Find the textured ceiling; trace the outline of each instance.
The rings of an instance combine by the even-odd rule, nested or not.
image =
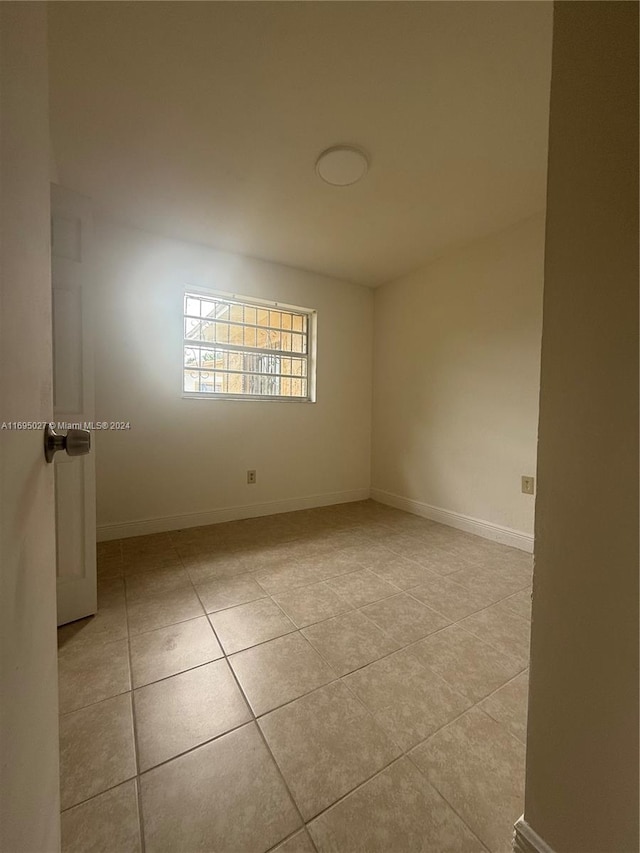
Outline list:
[[[503,227],[544,207],[552,13],[549,2],[116,2],[56,2],[49,5],[52,139],[59,182],[91,196],[102,213],[150,230],[371,285],[391,280],[451,246]],[[358,185],[338,189],[321,183],[313,167],[320,151],[339,142],[356,143],[369,153],[372,168]]]

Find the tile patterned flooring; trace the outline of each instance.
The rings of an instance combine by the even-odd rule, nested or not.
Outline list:
[[[64,853],[192,853],[209,850],[218,853],[465,853],[510,851],[513,823],[522,813],[532,561],[528,554],[368,501],[98,544],[99,613],[59,629],[62,828]]]

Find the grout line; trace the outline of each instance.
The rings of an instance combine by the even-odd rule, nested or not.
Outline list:
[[[225,658],[224,653],[218,657],[207,660],[193,665],[153,680],[133,687],[131,692],[138,692],[154,685],[159,684],[181,675],[185,674],[221,661]]]
[[[310,817],[305,825],[307,826],[337,805],[359,789],[391,767],[395,763],[402,760],[405,756],[402,752],[400,755],[396,755],[372,774],[359,782],[343,794],[337,799]]]
[[[310,818],[309,821],[305,821],[291,790],[273,752],[259,723],[259,717],[257,717],[233,667],[225,652],[225,657],[238,687],[248,707],[265,746],[273,761],[276,767],[293,805],[297,812],[304,828],[306,829],[309,822],[317,817],[333,805],[333,803]],[[377,721],[372,713],[360,699],[353,692],[346,684],[344,685],[355,700],[372,720],[376,727],[388,737],[390,741],[400,748],[389,736]],[[273,709],[260,716],[260,718],[274,711],[293,703],[304,696],[307,696],[316,691],[333,684],[338,683],[344,684],[339,675],[336,679],[318,687],[309,692],[296,697],[288,702]],[[316,650],[316,652],[319,656],[329,667],[332,672],[335,672],[329,662]],[[385,767],[381,768],[380,772],[399,758],[396,755]],[[220,639],[212,626],[217,639],[221,646],[223,646]],[[349,796],[347,795],[357,788],[353,788],[343,796]],[[298,628],[298,632],[308,643],[309,641],[303,636]],[[369,780],[365,780],[356,786],[357,787]],[[313,840],[307,830],[309,836],[314,847]],[[282,843],[281,839],[275,847]]]
[[[244,689],[226,654],[225,655],[225,660],[240,693],[252,717],[252,722],[256,728],[274,764],[292,804],[299,817],[302,826],[305,826],[305,822],[291,791],[261,728],[255,713]],[[215,630],[212,625],[212,629],[216,637],[222,648],[222,644]]]
[[[376,623],[366,614],[361,611],[370,605],[379,603],[406,591],[398,590],[398,592],[361,606],[350,609],[302,627],[294,626],[294,628],[282,634],[267,639],[235,651],[227,652],[218,637],[209,617],[227,610],[231,610],[253,602],[246,602],[226,608],[164,625],[139,633],[130,635],[116,640],[109,640],[104,643],[90,643],[92,647],[110,644],[127,640],[130,654],[130,644],[132,639],[148,635],[157,631],[162,631],[177,625],[181,625],[201,619],[206,619],[218,642],[222,651],[222,655],[194,665],[146,683],[138,685],[133,685],[132,663],[131,659],[129,664],[132,688],[95,701],[63,713],[59,716],[64,716],[94,705],[130,691],[139,690],[156,683],[167,680],[181,674],[207,665],[223,658],[228,658],[251,650],[286,636],[296,633],[300,634],[331,669],[335,671],[334,666],[324,657],[319,649],[302,632],[308,628],[312,628],[318,625],[358,612],[379,631],[395,643],[399,642],[395,638]],[[383,660],[433,637],[453,627],[457,626],[476,641],[489,646],[499,653],[509,657],[519,663],[518,659],[500,649],[487,640],[474,634],[459,623],[468,617],[466,615],[457,621],[453,621],[442,627],[412,642],[403,644],[396,648],[343,674],[336,673],[336,678],[340,679],[359,671],[373,664]],[[459,689],[445,678],[432,670],[428,670],[447,683],[449,687],[460,693]],[[509,679],[501,685],[496,690],[508,683],[528,668],[528,663],[513,677]],[[268,595],[253,601],[262,601],[272,597]],[[426,607],[433,610],[418,599],[414,599]],[[446,618],[450,618],[438,611],[434,611]],[[487,609],[494,605],[490,604],[481,610]],[[481,700],[493,695],[493,691]],[[430,669],[422,663],[423,668]],[[501,603],[502,599],[498,602],[494,602],[494,604]],[[289,702],[276,707],[282,707]],[[406,594],[411,594],[407,589]],[[279,607],[278,602],[273,602]],[[523,622],[528,622],[520,617]],[[303,589],[307,587],[299,587]]]
[[[234,609],[253,602],[246,602],[216,611],[199,616],[162,626],[137,634],[132,635],[133,637],[140,636],[158,631],[191,621],[195,621],[197,619],[206,618],[217,639],[225,658],[228,658],[234,656],[266,644],[282,637],[290,635],[294,633],[299,633],[312,647],[316,653],[320,655],[327,665],[334,671],[335,671],[333,666],[322,654],[316,647],[302,632],[307,629],[324,623],[353,613],[358,612],[378,630],[387,637],[394,643],[398,642],[395,638],[376,623],[366,614],[361,611],[371,604],[375,604],[386,600],[399,594],[406,594],[410,595],[410,590],[402,590],[398,587],[398,592],[395,592],[388,596],[358,607],[354,607],[350,610],[342,612],[305,626],[301,628],[296,625],[293,630],[288,631],[275,637],[271,637],[258,643],[255,643],[248,647],[231,652],[227,652],[224,647],[217,634],[209,617],[213,616],[218,613]],[[496,651],[503,655],[508,655],[503,650],[498,648],[488,641],[483,638],[476,636],[459,624],[462,621],[468,617],[466,615],[457,621],[453,621],[442,627],[424,636],[413,642],[404,644],[400,644],[399,648],[394,649],[375,659],[367,662],[346,673],[341,674],[335,673],[338,680],[361,670],[372,664],[382,660],[419,643],[445,631],[455,625],[458,626],[477,641],[483,644],[488,645]],[[134,690],[141,689],[146,686],[174,677],[180,674],[211,663],[222,658],[219,657],[185,669],[180,671],[153,681],[145,685],[141,685],[133,688]],[[447,683],[449,687],[460,693],[459,689],[454,685],[447,681],[447,679],[432,670],[428,670]],[[256,601],[261,601],[267,598],[273,600],[287,618],[289,618],[280,605],[268,594],[263,598],[253,600]],[[493,602],[480,610],[483,610],[487,609],[495,604],[499,603],[504,599],[501,599],[497,602]],[[433,608],[430,608],[418,599],[414,599],[427,608],[433,610]],[[439,611],[435,611],[445,618],[449,619],[449,617]],[[527,668],[528,664],[521,669],[514,678]],[[302,587],[298,587],[295,589],[306,589],[309,585]],[[197,589],[194,584],[195,593],[199,596]],[[276,707],[284,707],[284,705],[289,704],[288,702]],[[98,703],[89,703],[93,705]],[[506,683],[513,679],[509,679]],[[474,611],[478,612],[482,611]],[[466,614],[470,615],[474,614]]]
[[[64,814],[74,809],[84,805],[96,799],[104,794],[114,790],[132,781],[136,783],[139,777],[137,775],[130,776],[123,780],[102,790],[96,794],[93,794],[89,797],[74,804],[73,805],[61,810],[60,815]]]
[[[527,671],[529,667],[527,663],[527,666],[525,667],[498,687],[496,688],[490,693],[483,697],[475,703],[474,707],[476,705],[480,705],[508,685],[520,677],[523,673]],[[497,722],[501,725],[506,728],[500,721],[496,720],[494,721]],[[492,716],[485,711],[488,716]],[[519,738],[516,739],[520,740]],[[519,742],[523,743],[522,741]]]
[[[133,732],[134,740],[134,757],[136,769],[135,785],[137,802],[138,822],[140,838],[141,853],[145,853],[146,848],[145,839],[142,800],[142,787],[140,783],[140,769],[139,754],[138,731],[134,698],[133,663],[131,649],[131,633],[129,627],[129,621],[128,614],[129,606],[127,592],[127,585],[125,580],[124,584],[125,613],[127,624],[127,644],[129,660],[129,668],[131,689],[130,694]]]
[[[156,631],[172,627],[176,625],[181,625],[207,616],[206,612],[198,615],[193,615],[185,619],[180,619],[164,624],[156,626],[140,632],[130,632],[130,637],[133,638],[146,636]]]
[[[435,784],[420,767],[411,755],[408,752],[405,757],[407,758],[447,806],[451,809],[461,822],[468,830],[478,842],[484,850],[490,853],[490,849],[482,840],[468,823],[453,805],[449,801]]]
[[[204,740],[151,766],[140,771],[137,778],[141,779],[145,776],[170,763],[194,752],[201,748],[209,745],[222,738],[239,730],[248,725],[250,725],[256,720],[248,718],[226,730]]]
[[[298,626],[294,626],[293,630],[278,636],[253,645],[245,649],[240,649],[236,652],[227,652],[219,638],[210,617],[219,612],[241,606],[250,602],[245,602],[226,608],[208,613],[203,604],[196,585],[185,563],[184,551],[193,548],[199,556],[205,556],[207,550],[216,549],[223,545],[222,553],[226,553],[233,559],[233,554],[242,553],[250,542],[241,542],[233,549],[226,549],[227,541],[206,543],[194,541],[178,543],[176,537],[172,537],[169,532],[169,538],[172,547],[176,552],[181,568],[186,571],[191,587],[195,593],[202,608],[203,613],[198,616],[172,623],[165,626],[160,626],[132,635],[129,629],[128,616],[128,597],[126,591],[127,585],[126,578],[149,574],[156,571],[156,569],[148,569],[143,572],[134,572],[128,575],[124,575],[124,564],[121,576],[111,576],[120,578],[125,591],[125,603],[127,622],[127,641],[129,661],[129,674],[131,686],[129,691],[132,711],[136,768],[136,776],[132,777],[136,785],[137,792],[139,820],[141,837],[142,849],[144,853],[144,823],[142,811],[141,792],[141,776],[163,765],[218,739],[251,723],[255,723],[266,747],[273,760],[296,811],[298,812],[302,825],[284,839],[282,839],[271,849],[275,850],[278,846],[301,831],[305,831],[315,848],[313,840],[308,831],[308,824],[325,812],[332,808],[356,790],[366,784],[393,764],[406,756],[413,765],[417,766],[409,754],[412,750],[432,737],[443,728],[453,723],[471,709],[477,707],[488,698],[521,675],[527,667],[525,666],[520,671],[489,694],[471,705],[460,714],[446,723],[431,734],[424,740],[405,750],[399,744],[395,744],[401,751],[401,755],[395,757],[371,776],[361,782],[317,814],[305,822],[299,810],[289,787],[262,731],[259,720],[267,714],[291,704],[299,699],[325,687],[339,682],[345,686],[349,692],[371,718],[377,727],[394,743],[396,742],[387,731],[378,722],[376,716],[354,692],[350,686],[344,681],[345,677],[393,655],[445,630],[453,625],[457,625],[462,619],[453,621],[437,631],[431,633],[413,643],[401,644],[399,648],[342,675],[338,675],[331,664],[324,656],[306,637]],[[229,668],[248,709],[251,719],[242,723],[179,754],[174,756],[147,770],[141,772],[139,768],[137,730],[133,697],[134,691],[165,680],[222,659],[226,661]],[[296,632],[314,651],[336,677],[332,680],[292,699],[285,703],[265,712],[258,717],[254,711],[232,665],[230,658],[237,654],[267,643],[285,636],[289,636]],[[133,672],[131,648],[131,640],[133,636],[141,636],[176,625],[202,618],[206,618],[212,631],[222,650],[222,657],[207,661],[197,665],[154,681],[136,688],[133,685]],[[233,574],[214,576],[203,580],[198,584],[201,586],[212,581],[223,583],[228,580],[232,580],[240,576],[250,575],[264,590],[266,598],[270,600],[289,618],[284,610],[274,597],[304,589],[315,584],[324,583],[333,579],[357,572],[368,572],[390,584],[398,592],[392,592],[390,596],[386,596],[360,606],[355,606],[343,596],[333,590],[341,598],[350,605],[351,609],[311,624],[307,628],[352,613],[359,612],[380,631],[386,636],[393,638],[361,610],[372,604],[380,602],[395,595],[404,594],[431,610],[438,613],[440,612],[421,601],[411,594],[411,590],[422,585],[417,584],[407,589],[402,589],[386,579],[377,574],[371,566],[360,563],[336,574],[328,577],[317,579],[292,587],[270,593],[262,585],[256,576],[256,572],[263,572],[272,571],[268,569],[256,569],[238,572]],[[287,538],[283,540],[277,537],[257,547],[257,552],[273,545],[276,549],[280,543],[287,545],[298,543],[306,545],[304,550],[313,548],[314,542],[321,542],[324,534],[333,531],[338,533],[360,533],[363,537],[367,537],[367,533],[381,528],[391,530],[398,534],[410,538],[420,538],[415,536],[418,525],[405,528],[399,528],[392,524],[385,525],[383,520],[369,518],[367,519],[353,518],[347,526],[341,526],[328,524],[326,528],[321,528],[310,538],[306,536],[304,531],[294,531],[284,532]],[[367,548],[377,547],[382,548],[397,557],[401,557],[419,566],[427,572],[431,571],[412,557],[382,545],[377,535],[370,537],[368,543],[360,541],[346,543],[333,541],[329,550],[322,552],[320,556],[324,556],[330,560],[331,555],[348,549]],[[432,547],[446,554],[453,554],[464,560],[466,559],[464,552],[456,553],[454,549],[447,551],[448,542],[430,543],[428,537],[423,537],[424,547]],[[527,587],[528,583],[518,590],[511,591],[497,600],[463,617],[464,619],[473,614],[489,608],[517,594]],[[291,562],[291,568],[299,560],[311,559],[317,554],[311,553],[294,554],[289,559],[285,559],[285,569],[287,562]],[[466,633],[481,642],[496,648],[493,644],[473,634],[467,630]],[[450,578],[455,571],[446,575],[431,572],[434,578],[445,579]],[[433,673],[452,689],[459,693],[457,689],[437,673]],[[497,552],[497,556],[501,557],[509,552],[502,550],[505,546],[498,545],[497,548],[501,550]],[[122,542],[125,540],[120,540],[120,560],[125,563]],[[429,529],[443,527],[434,522],[428,522]],[[512,614],[525,623],[528,621],[515,612]],[[458,814],[438,790],[439,796]],[[491,549],[488,549],[489,553],[481,559],[491,559]],[[466,586],[452,578],[455,582],[468,591]],[[420,662],[421,666],[427,671],[432,672],[425,665]],[[463,535],[467,538],[471,538],[469,534],[454,534],[458,536]],[[518,743],[522,743],[516,736],[511,735]],[[492,720],[494,719],[486,712],[479,708],[484,713]],[[494,720],[499,725],[504,728],[504,724]],[[467,562],[472,567],[474,563],[472,560]],[[273,571],[282,567],[274,566]],[[444,614],[439,614],[446,618],[451,618]],[[503,654],[503,649],[495,649]],[[82,802],[86,802],[95,797],[91,797]],[[393,511],[394,517],[399,511]],[[109,580],[112,578],[102,578],[102,580]],[[97,796],[106,792],[102,790]],[[468,826],[463,819],[463,825]],[[112,786],[109,790],[119,786]],[[468,827],[475,837],[475,833]],[[485,845],[480,842],[485,850]],[[165,567],[170,569],[174,567]],[[253,521],[250,519],[245,521]],[[182,549],[182,554],[179,549]]]
[[[130,686],[128,689],[95,701],[93,701],[72,710],[59,713],[59,719],[63,718],[103,703],[109,701],[110,699],[114,699],[132,692],[132,688]]]
[[[294,838],[297,835],[301,833],[305,835],[309,841],[313,853],[316,853],[317,848],[308,830],[307,824],[304,824],[295,830],[287,836],[279,841],[273,846],[268,849],[265,853],[273,853],[278,850],[278,848]]]

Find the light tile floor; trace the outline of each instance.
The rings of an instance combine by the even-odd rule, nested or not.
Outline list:
[[[222,853],[465,853],[510,851],[513,823],[522,813],[532,564],[531,555],[368,501],[99,544],[99,613],[59,629],[62,828],[64,853],[194,853],[201,850]]]

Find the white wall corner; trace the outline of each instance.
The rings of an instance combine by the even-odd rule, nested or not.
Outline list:
[[[554,853],[553,849],[532,829],[526,821],[523,814],[516,822],[514,826],[513,849],[514,853]]]
[[[195,513],[156,518],[144,519],[128,522],[99,525],[97,529],[97,541],[108,541],[123,538],[152,534],[237,520],[264,516],[343,503],[366,500],[371,496],[368,488],[295,498],[241,506],[230,507]]]
[[[529,553],[533,553],[534,543],[533,535],[497,524],[407,498],[376,488],[371,488],[371,499],[414,514],[499,543],[514,547]]]

